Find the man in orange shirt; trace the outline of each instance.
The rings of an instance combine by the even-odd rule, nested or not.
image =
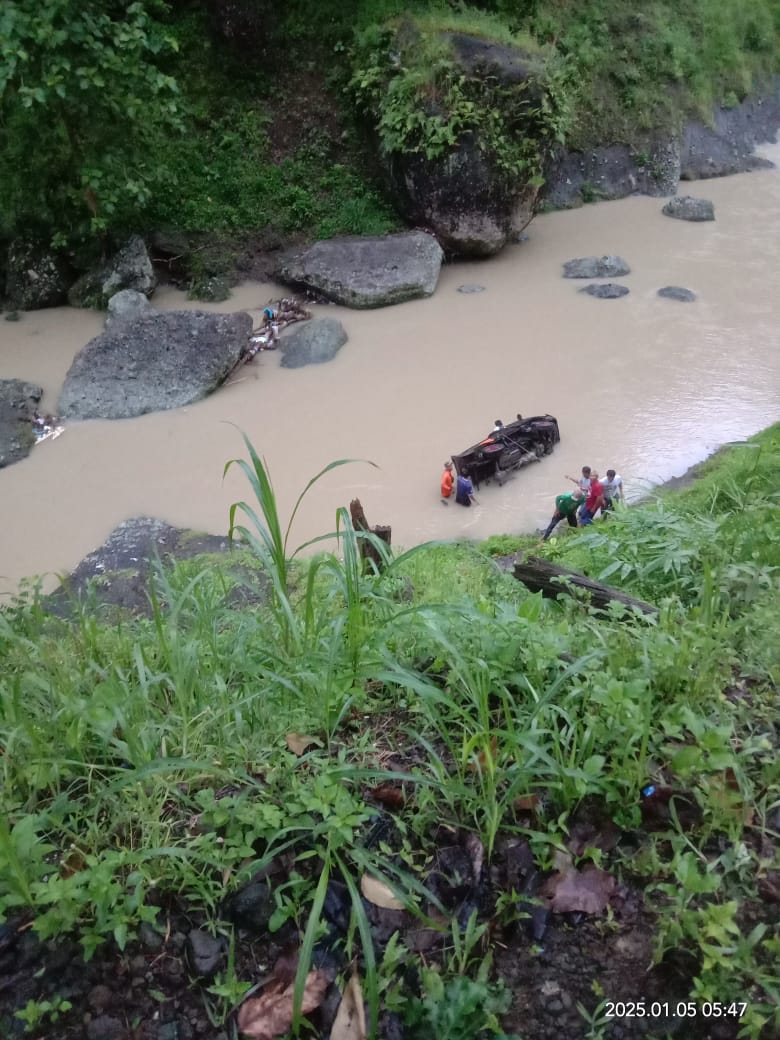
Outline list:
[[[444,462],[444,469],[441,480],[441,493],[442,499],[445,503],[451,498],[454,483],[453,472],[453,464],[450,460]]]

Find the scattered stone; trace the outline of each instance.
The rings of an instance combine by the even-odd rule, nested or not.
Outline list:
[[[675,196],[666,203],[662,210],[663,214],[676,219],[697,222],[711,221],[715,219],[713,202],[709,200],[687,196]]]
[[[433,236],[421,231],[403,233],[377,237],[349,236],[318,242],[303,251],[284,254],[277,267],[276,277],[298,289],[312,290],[337,303],[356,308],[370,308],[386,306],[412,299],[432,295],[436,287],[443,258],[441,247]]]
[[[163,944],[163,936],[148,922],[145,921],[140,924],[138,932],[138,938],[143,947],[149,950],[155,951],[161,948]]]
[[[225,952],[225,941],[222,937],[216,938],[204,931],[196,929],[189,933],[187,940],[186,952],[189,963],[197,975],[202,978],[209,978],[213,976],[220,966]]]
[[[133,289],[122,289],[108,300],[108,313],[105,324],[107,328],[121,321],[132,321],[144,315],[152,312],[152,307],[146,295]]]
[[[40,243],[22,240],[13,242],[7,252],[6,296],[12,309],[31,310],[61,305],[66,302],[68,288],[72,279],[63,260]]]
[[[125,246],[106,263],[82,275],[70,289],[68,299],[72,306],[82,307],[105,308],[110,298],[122,289],[132,289],[149,296],[154,292],[157,282],[152,263],[143,240],[140,236],[134,235],[128,241]]]
[[[27,456],[35,442],[33,419],[36,407],[43,394],[42,387],[18,379],[0,380],[0,469],[19,461]]]
[[[485,287],[481,285],[470,284],[458,286],[457,291],[460,293],[469,294],[480,293],[484,291]]]
[[[258,880],[250,882],[232,896],[226,904],[224,913],[228,920],[232,921],[237,928],[248,930],[259,934],[266,933],[270,918],[275,908],[275,901],[270,886],[266,880]]]
[[[667,286],[658,290],[657,296],[683,302],[692,302],[696,300],[696,294],[688,288],[675,286]]]
[[[189,286],[188,295],[190,299],[206,302],[223,302],[231,297],[230,281],[225,275],[205,275],[193,278]]]
[[[107,986],[103,984],[98,984],[91,989],[87,998],[89,1006],[96,1012],[101,1012],[110,1006],[115,999],[113,991]]]
[[[311,364],[319,364],[332,360],[347,341],[348,337],[341,323],[336,319],[324,318],[311,320],[282,335],[279,341],[279,346],[282,352],[281,366],[288,368],[296,368]]]
[[[580,279],[609,278],[624,276],[630,273],[630,267],[622,257],[611,255],[599,257],[590,257],[573,259],[564,263],[563,268],[563,277]]]
[[[247,351],[253,320],[246,313],[218,314],[195,311],[171,312],[147,314],[132,322],[119,322],[96,337],[77,354],[66,376],[58,408],[60,416],[81,419],[95,418],[120,419],[183,406],[204,398],[222,383]]]
[[[108,1015],[101,1015],[88,1023],[85,1029],[87,1040],[124,1040],[127,1034],[124,1024],[118,1019]]]
[[[628,294],[630,290],[626,286],[614,283],[594,283],[580,289],[579,291],[600,299],[614,299],[622,297]]]

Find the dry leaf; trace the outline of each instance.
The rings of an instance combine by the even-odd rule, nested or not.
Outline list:
[[[317,737],[295,733],[289,733],[286,737],[286,743],[288,748],[299,757],[303,755],[307,749],[313,745],[319,745],[319,741]]]
[[[373,799],[390,808],[402,808],[406,802],[406,796],[403,787],[395,785],[391,782],[387,782],[367,790],[367,794]]]
[[[384,909],[401,910],[405,908],[403,903],[397,898],[387,884],[367,874],[363,874],[360,885],[363,896],[371,903]]]
[[[539,893],[550,901],[550,909],[557,913],[574,912],[578,911],[590,914],[600,914],[605,910],[615,889],[615,881],[614,876],[589,863],[582,871],[572,870],[557,873],[547,880]]]
[[[516,812],[523,813],[535,813],[540,803],[539,795],[534,794],[524,796],[520,796],[514,799],[514,808]]]
[[[254,997],[245,1001],[238,1011],[237,1022],[240,1032],[253,1040],[273,1040],[286,1034],[290,1029],[293,1018],[293,1003],[294,983],[284,986],[277,980],[272,980],[260,997]],[[310,971],[306,977],[301,1010],[303,1014],[307,1014],[319,1007],[329,984],[329,978],[321,971]]]
[[[483,773],[488,766],[488,758],[486,750],[482,750],[476,755],[476,760],[469,763],[467,767],[469,771]],[[498,754],[498,741],[495,735],[490,738],[489,746],[490,748],[490,766],[493,767],[496,761]]]
[[[360,982],[357,972],[353,972],[346,987],[331,1030],[331,1040],[366,1040],[367,1033],[364,1003]]]

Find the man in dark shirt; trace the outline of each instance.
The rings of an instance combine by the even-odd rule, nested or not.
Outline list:
[[[473,485],[467,474],[465,473],[458,476],[456,487],[456,503],[466,506],[470,506],[472,501],[476,501],[473,494],[474,490]]]

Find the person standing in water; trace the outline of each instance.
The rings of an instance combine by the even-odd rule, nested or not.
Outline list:
[[[456,492],[456,503],[469,507],[475,501],[473,485],[466,471],[457,477]]]
[[[443,465],[443,471],[441,479],[441,495],[443,503],[447,505],[452,495],[454,482],[453,473],[453,465],[451,461],[447,460]]]

